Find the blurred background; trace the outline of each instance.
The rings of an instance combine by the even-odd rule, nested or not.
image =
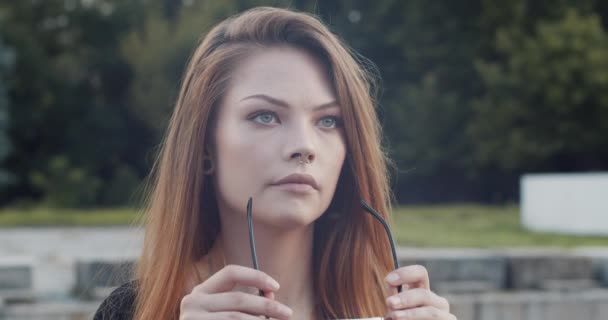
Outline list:
[[[0,0],[0,319],[36,318],[84,319],[118,280],[109,280],[101,270],[121,268],[136,256],[141,245],[141,232],[131,226],[138,218],[144,179],[151,168],[176,97],[187,60],[198,41],[216,23],[233,14],[260,5],[287,7],[316,14],[349,45],[375,64],[381,77],[378,112],[384,129],[386,145],[398,168],[394,170],[392,184],[396,199],[392,223],[403,263],[424,263],[442,291],[453,296],[460,319],[605,319],[608,315],[608,45],[608,2],[600,0],[464,0],[286,1],[220,0]]]

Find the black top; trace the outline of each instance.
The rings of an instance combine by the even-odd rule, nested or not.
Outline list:
[[[136,293],[135,286],[135,281],[131,281],[120,286],[111,292],[111,293],[101,304],[95,314],[93,320],[132,320],[134,311]]]

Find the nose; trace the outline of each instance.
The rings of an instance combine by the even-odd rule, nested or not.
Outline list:
[[[316,156],[315,143],[314,144],[315,134],[310,130],[306,124],[301,124],[299,125],[294,125],[285,136],[286,141],[284,155],[287,161],[301,161],[311,163],[315,160]]]
[[[314,154],[305,152],[297,152],[293,154],[292,153],[291,159],[299,159],[297,160],[303,162],[307,163],[311,163],[314,159],[315,158]]]

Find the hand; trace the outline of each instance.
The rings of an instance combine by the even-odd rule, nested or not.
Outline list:
[[[388,313],[385,318],[395,320],[399,319],[416,320],[456,320],[457,318],[451,313],[448,301],[444,298],[437,295],[430,290],[430,281],[426,268],[420,265],[412,265],[400,268],[390,273],[385,279],[391,294],[386,301],[388,308]],[[403,285],[403,291],[399,294],[396,287]]]
[[[279,284],[268,275],[255,269],[234,265],[228,265],[194,288],[191,293],[187,295],[181,300],[180,309],[180,320],[227,319],[242,319],[259,320],[258,316],[262,315],[278,319],[289,319],[293,312],[289,307],[274,300],[274,292],[278,290]],[[264,292],[264,296],[234,291],[230,291],[238,285],[258,288]]]

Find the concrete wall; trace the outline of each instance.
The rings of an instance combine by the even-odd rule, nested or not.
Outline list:
[[[568,234],[591,235],[608,235],[608,173],[573,173],[571,174],[528,174],[523,176],[520,181],[520,199],[522,222],[525,227],[533,231],[556,232]]]
[[[445,296],[451,303],[452,312],[456,315],[459,320],[604,320],[608,319],[608,290],[602,289],[589,290],[566,292],[525,291],[521,292],[499,292],[471,295],[462,294]]]

